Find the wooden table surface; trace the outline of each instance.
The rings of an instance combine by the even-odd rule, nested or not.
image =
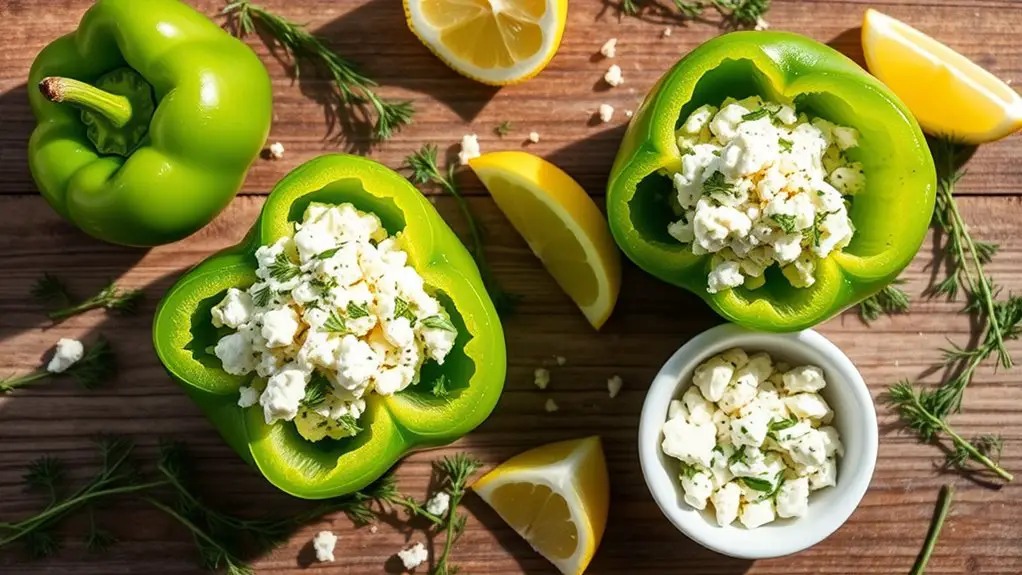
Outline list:
[[[555,440],[600,434],[609,463],[613,494],[608,529],[590,573],[819,574],[906,573],[923,540],[940,484],[955,481],[959,492],[928,572],[932,574],[1022,574],[1022,486],[1017,482],[995,490],[941,473],[935,466],[941,452],[900,432],[888,408],[880,406],[881,446],[872,486],[852,518],[826,541],[793,557],[752,563],[719,556],[686,539],[659,513],[642,480],[636,452],[637,418],[647,386],[661,363],[682,343],[720,320],[694,296],[661,284],[628,264],[616,313],[601,333],[594,332],[546,273],[470,174],[460,176],[473,208],[489,229],[486,248],[501,283],[524,299],[517,314],[505,320],[510,368],[504,394],[490,420],[453,446],[408,457],[395,469],[403,491],[424,497],[432,459],[457,450],[471,451],[490,467],[524,449]],[[271,139],[287,146],[284,160],[256,162],[241,194],[214,223],[185,241],[148,251],[115,247],[90,239],[59,218],[37,194],[27,166],[26,143],[34,124],[24,84],[33,58],[53,37],[73,31],[88,0],[0,0],[0,214],[0,374],[26,372],[40,365],[58,337],[109,337],[119,357],[119,376],[103,388],[88,392],[62,380],[0,397],[0,518],[7,520],[33,512],[41,502],[22,493],[20,478],[27,463],[43,453],[66,458],[80,479],[95,470],[96,456],[88,439],[99,432],[134,437],[143,459],[150,459],[161,436],[186,440],[196,457],[203,495],[241,514],[293,506],[227,448],[200,413],[164,373],[149,344],[151,316],[159,297],[185,269],[243,236],[273,183],[295,166],[321,153],[360,147],[357,136],[334,142],[314,97],[323,86],[312,79],[289,81],[284,67],[253,41],[274,79],[275,111]],[[267,7],[311,26],[380,82],[383,95],[414,101],[416,122],[370,154],[392,168],[427,141],[451,148],[466,133],[477,133],[484,151],[521,148],[528,131],[538,130],[543,141],[527,148],[559,164],[599,200],[630,108],[676,58],[720,31],[713,23],[678,24],[659,18],[622,18],[599,0],[573,0],[563,44],[547,70],[529,83],[497,90],[461,78],[435,59],[406,29],[398,0],[266,0]],[[1022,2],[1015,0],[776,0],[767,18],[774,28],[800,32],[834,46],[861,62],[858,28],[865,8],[873,6],[931,33],[1007,80],[1022,81]],[[851,311],[819,327],[859,366],[875,397],[902,378],[938,381],[931,371],[947,341],[966,342],[971,326],[956,304],[919,297],[932,279],[933,243],[929,240],[903,277],[916,300],[910,314],[864,326]],[[1,573],[197,573],[196,552],[186,530],[141,502],[125,500],[100,510],[97,517],[123,540],[102,555],[89,555],[80,543],[84,517],[68,522],[65,548],[54,557],[32,563],[17,549],[0,551]],[[1022,136],[980,148],[960,186],[960,208],[977,235],[1003,248],[989,269],[1010,290],[1022,290]],[[357,530],[341,514],[297,531],[286,546],[253,561],[258,572],[398,573],[392,554],[423,535],[402,525]],[[986,365],[978,374],[954,423],[964,436],[997,431],[1005,437],[1004,467],[1022,473],[1022,377],[1017,370],[995,372]],[[472,517],[454,556],[466,573],[550,573],[554,571],[473,495],[465,503]],[[108,279],[145,290],[148,299],[140,315],[125,318],[94,312],[52,325],[26,293],[44,271],[60,273],[79,294],[93,293]],[[625,85],[606,91],[599,82],[608,63],[593,56],[605,40],[616,36]],[[340,534],[336,564],[309,564],[312,534],[327,527]],[[532,384],[532,371],[539,366],[551,367],[552,383],[545,393]],[[440,197],[436,205],[457,230],[464,228],[449,198]],[[613,122],[600,125],[590,119],[604,101],[618,109]],[[617,399],[609,399],[604,381],[617,373],[626,383]],[[214,15],[222,4],[216,0],[195,1],[206,14]],[[506,119],[515,129],[501,140],[492,129]],[[543,403],[553,397],[561,411],[545,414]],[[568,358],[563,368],[553,364],[555,354]],[[667,24],[674,34],[660,37]]]

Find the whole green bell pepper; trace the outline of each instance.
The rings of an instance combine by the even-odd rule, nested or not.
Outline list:
[[[924,136],[908,110],[893,93],[849,59],[829,47],[797,34],[774,32],[736,32],[714,38],[692,51],[657,81],[632,119],[617,155],[608,184],[607,203],[610,226],[618,245],[637,265],[658,278],[696,293],[724,318],[739,324],[764,331],[792,331],[810,327],[861,301],[892,281],[913,258],[925,237],[935,201],[936,173]],[[813,287],[793,288],[776,267],[766,270],[766,284],[756,290],[740,287],[709,295],[707,285],[711,255],[695,255],[666,232],[674,216],[668,202],[674,188],[667,174],[681,171],[681,153],[676,143],[675,130],[697,107],[707,104],[719,106],[728,95],[739,99],[755,94],[774,101],[795,104],[796,109],[860,131],[859,147],[847,152],[851,160],[861,162],[866,175],[866,189],[855,196],[848,211],[856,230],[850,246],[818,263]]]
[[[506,352],[501,323],[470,254],[428,201],[406,179],[382,165],[360,157],[336,154],[316,158],[291,171],[272,191],[251,231],[241,243],[214,255],[185,274],[163,298],[155,315],[153,333],[156,351],[165,368],[209,418],[230,446],[280,489],[302,498],[328,498],[361,489],[385,473],[397,460],[415,449],[449,443],[481,424],[492,411],[502,390],[506,372]],[[359,422],[365,430],[350,438],[310,442],[301,437],[291,421],[266,425],[261,409],[238,408],[238,388],[254,377],[228,375],[210,349],[223,334],[212,325],[210,311],[230,287],[246,289],[256,281],[255,249],[292,234],[310,202],[339,204],[349,202],[362,211],[376,213],[390,234],[401,232],[409,260],[444,305],[458,331],[455,347],[442,365],[425,364],[420,383],[392,396],[366,394],[366,410]],[[447,397],[434,397],[428,384],[445,375],[452,393]]]
[[[63,216],[94,237],[113,243],[135,246],[150,246],[176,241],[205,226],[232,200],[265,142],[271,121],[272,93],[268,74],[254,52],[200,13],[177,0],[99,0],[85,14],[76,33],[59,38],[42,50],[31,68],[29,83],[41,89],[29,91],[30,103],[39,124],[31,136],[28,153],[31,172],[44,198]]]

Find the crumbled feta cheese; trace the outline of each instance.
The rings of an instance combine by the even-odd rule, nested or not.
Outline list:
[[[459,164],[463,166],[468,164],[470,160],[478,157],[481,155],[481,151],[477,136],[476,134],[467,134],[469,135],[464,135],[461,141],[461,148],[458,155]]]
[[[244,409],[259,403],[267,423],[294,421],[300,434],[311,441],[352,436],[360,430],[357,421],[365,411],[364,395],[373,392],[383,396],[400,392],[418,381],[420,368],[427,360],[441,365],[454,348],[457,337],[455,323],[409,262],[399,233],[391,236],[377,215],[360,211],[350,204],[332,205],[310,202],[293,234],[256,249],[257,282],[246,290],[230,289],[211,312],[211,324],[236,330],[220,338],[213,350],[227,373],[243,376],[254,371],[267,381],[263,390],[247,386],[240,388],[238,403]],[[318,386],[308,398],[308,386]]]
[[[338,537],[329,531],[320,531],[315,536],[313,540],[313,546],[315,551],[316,557],[319,562],[331,562],[335,560],[334,551]]]
[[[666,37],[670,37],[672,33],[672,29],[670,27],[666,27],[661,33],[661,37],[666,38]]]
[[[258,403],[260,392],[259,390],[249,386],[241,386],[239,389],[239,398],[237,403],[239,407],[246,408],[253,406]]]
[[[608,58],[614,58],[616,55],[616,50],[617,38],[610,38],[600,48],[599,52],[603,57]]]
[[[441,491],[433,495],[427,502],[425,506],[426,511],[431,514],[438,517],[442,517],[446,515],[449,509],[450,500],[450,496],[447,492]]]
[[[773,500],[767,499],[760,501],[746,503],[741,511],[740,518],[740,522],[748,529],[753,529],[774,521],[776,517]]]
[[[687,503],[694,508],[700,510],[705,509],[707,501],[712,494],[713,490],[713,484],[709,473],[690,467],[683,471],[680,478],[684,493],[684,498]]]
[[[799,114],[788,104],[767,102],[755,95],[742,100],[726,99],[719,108],[708,104],[699,107],[683,119],[675,135],[682,157],[679,171],[671,174],[680,211],[678,220],[668,223],[667,232],[696,255],[715,254],[707,279],[707,292],[715,293],[741,286],[755,290],[764,284],[764,271],[775,264],[794,287],[808,287],[814,284],[817,261],[849,245],[854,231],[843,195],[851,195],[865,187],[865,178],[860,164],[848,160],[844,152],[859,145],[857,130]]]
[[[270,158],[276,160],[282,159],[284,155],[285,151],[284,145],[279,142],[275,142],[269,146],[268,151]]]
[[[603,79],[609,86],[614,87],[620,86],[624,81],[621,68],[616,64],[612,64],[605,73]]]
[[[823,372],[820,368],[813,366],[801,366],[792,369],[783,374],[782,378],[784,387],[786,393],[791,394],[803,392],[816,392],[825,387],[826,385]]]
[[[808,511],[809,492],[836,484],[837,458],[844,455],[837,429],[830,426],[818,427],[834,415],[817,392],[826,386],[822,370],[810,364],[793,368],[785,362],[776,362],[764,351],[749,355],[745,350],[733,348],[706,359],[693,370],[692,382],[678,399],[671,399],[660,448],[664,454],[681,461],[680,485],[685,503],[696,509],[705,509],[708,501],[713,505],[717,521],[722,526],[730,525],[737,517],[747,529],[752,529],[772,521],[777,517],[794,518],[805,516]]]
[[[678,459],[687,464],[709,467],[712,457],[712,451],[716,444],[716,427],[711,423],[691,424],[678,416],[667,421],[663,427],[664,439],[662,443],[662,449],[665,454]]]
[[[598,117],[602,123],[607,123],[611,121],[613,117],[614,112],[614,108],[608,104],[601,104],[598,109]]]
[[[549,370],[542,368],[536,368],[534,371],[534,385],[542,390],[546,389],[550,382],[550,374]]]
[[[615,375],[607,380],[607,386],[610,398],[614,398],[618,395],[621,390],[623,386],[623,379],[619,376]]]
[[[427,561],[429,555],[428,551],[420,541],[410,547],[398,552],[397,555],[406,570],[413,570],[422,564]]]
[[[783,398],[788,410],[801,418],[805,418],[822,420],[832,412],[829,406],[821,396],[815,393],[800,393]]]
[[[555,356],[555,362],[558,366],[562,366],[566,365],[567,361],[567,358],[563,356]]]
[[[742,492],[740,487],[735,482],[731,482],[724,485],[711,495],[710,500],[714,507],[717,521],[719,526],[724,527],[731,525],[738,517]]]
[[[559,406],[558,405],[553,398],[548,398],[545,403],[544,408],[546,412],[551,413],[555,412],[559,410]]]
[[[533,131],[528,134],[528,141],[534,144],[540,142],[540,135],[537,131]]]
[[[70,338],[61,338],[56,344],[54,354],[49,362],[47,366],[47,371],[51,373],[62,373],[79,361],[80,361],[84,354],[84,346],[80,341]]]
[[[633,110],[629,109],[626,109],[624,112],[626,118],[632,118],[634,114]]]
[[[769,23],[761,17],[757,17],[755,25],[753,30],[760,31],[768,30],[770,27]]]

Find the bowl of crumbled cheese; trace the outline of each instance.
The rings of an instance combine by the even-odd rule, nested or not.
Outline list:
[[[865,382],[848,357],[826,338],[813,330],[784,334],[763,333],[728,324],[709,329],[682,346],[661,369],[647,393],[640,418],[639,455],[645,480],[659,508],[682,533],[709,549],[734,557],[753,559],[778,557],[804,550],[829,536],[849,518],[865,494],[873,474],[878,450],[877,420],[873,401]]]

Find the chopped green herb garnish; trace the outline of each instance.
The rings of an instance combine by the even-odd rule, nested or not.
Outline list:
[[[792,152],[794,142],[790,140],[783,138],[779,138],[778,143],[782,150],[786,152]]]
[[[368,304],[364,303],[360,305],[352,301],[348,303],[346,309],[349,319],[357,319],[369,316]]]
[[[797,232],[796,222],[796,218],[794,215],[782,214],[773,214],[769,217],[776,222],[785,234],[791,234]]]
[[[342,416],[335,421],[336,425],[347,433],[352,436],[356,435],[362,431],[362,429],[357,420],[354,416],[348,414]]]
[[[264,286],[252,293],[253,303],[258,307],[265,307],[269,305],[274,291],[267,285]]]
[[[281,252],[276,257],[274,261],[269,267],[270,277],[279,282],[287,282],[297,277],[301,273],[300,268],[296,263],[292,262],[285,253]]]
[[[740,479],[745,485],[751,489],[762,492],[769,493],[773,491],[774,485],[771,481],[759,478],[745,477],[741,477]]]
[[[395,300],[394,318],[404,318],[409,320],[409,322],[414,322],[416,319],[415,313],[411,310],[409,303],[401,297],[397,297]]]
[[[340,334],[347,333],[348,331],[345,320],[334,310],[332,310],[320,331]]]
[[[513,128],[513,124],[509,121],[504,121],[494,128],[494,131],[498,136],[503,137],[510,133]]]
[[[439,329],[455,333],[457,333],[457,329],[449,319],[440,315],[435,315],[423,319],[421,323],[423,327],[433,329]]]
[[[337,247],[330,249],[324,251],[319,253],[315,257],[315,259],[320,260],[325,260],[330,258],[336,254],[340,250],[342,246],[337,246]]]
[[[770,111],[764,107],[761,108],[743,115],[742,118],[743,121],[754,121],[766,117],[770,115]]]
[[[301,402],[305,406],[310,408],[315,407],[322,403],[330,393],[332,386],[326,377],[317,372],[312,375],[309,383],[305,389],[305,395]]]
[[[734,189],[732,185],[727,183],[724,174],[719,171],[714,171],[703,183],[703,194],[719,194],[734,195]]]

